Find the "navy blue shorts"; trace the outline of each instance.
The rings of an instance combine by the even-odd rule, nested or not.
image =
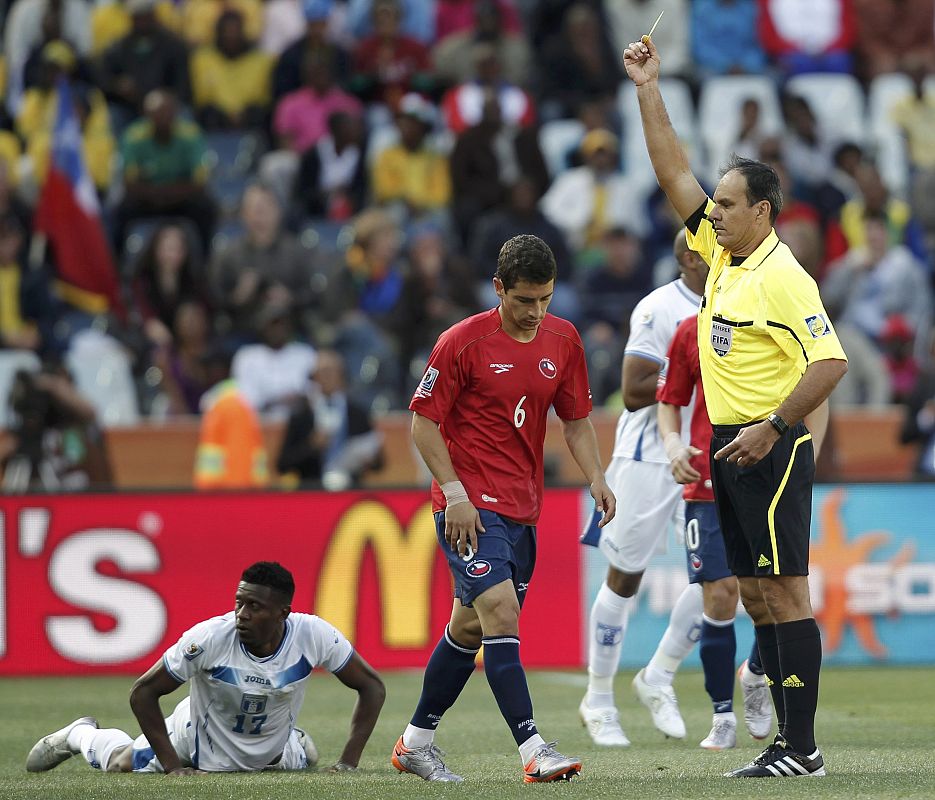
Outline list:
[[[685,505],[685,539],[689,578],[689,583],[700,583],[711,582],[732,576],[732,572],[728,566],[725,545],[720,526],[716,507],[714,502],[687,501]]]
[[[515,522],[485,509],[478,509],[481,521],[487,532],[478,534],[478,550],[460,557],[456,550],[452,550],[445,538],[445,518],[443,510],[435,513],[436,534],[454,578],[454,594],[464,606],[469,607],[478,596],[488,589],[508,579],[513,581],[520,607],[524,601],[528,585],[534,570],[536,558],[536,527]]]

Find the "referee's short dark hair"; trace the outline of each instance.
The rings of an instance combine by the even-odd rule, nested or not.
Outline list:
[[[520,280],[536,285],[543,285],[556,278],[557,268],[554,255],[550,247],[539,237],[527,234],[516,235],[505,243],[499,253],[496,276],[501,282],[505,290],[511,290]]]
[[[764,200],[770,203],[770,221],[774,224],[782,208],[783,202],[782,191],[778,174],[774,168],[762,162],[732,154],[728,162],[720,171],[721,178],[730,171],[738,171],[745,177],[747,184],[747,192],[748,206]]]

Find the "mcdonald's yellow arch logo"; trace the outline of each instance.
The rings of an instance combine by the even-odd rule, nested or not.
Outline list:
[[[353,642],[356,634],[360,567],[367,545],[371,546],[374,552],[381,597],[383,643],[388,647],[403,649],[424,647],[429,641],[431,579],[437,547],[434,521],[430,503],[426,503],[414,513],[405,532],[395,513],[384,504],[373,500],[356,503],[345,512],[336,525],[321,568],[315,602],[316,613],[337,627]]]

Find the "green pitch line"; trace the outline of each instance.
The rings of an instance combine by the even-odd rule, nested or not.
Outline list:
[[[483,800],[529,799],[531,793],[565,797],[652,800],[695,798],[841,798],[926,798],[935,798],[935,688],[930,669],[825,669],[817,730],[829,773],[828,778],[743,781],[720,778],[722,772],[750,760],[763,747],[744,734],[737,749],[720,753],[703,752],[697,745],[709,730],[711,714],[699,671],[680,674],[675,683],[689,734],[685,741],[667,741],[651,726],[648,713],[630,694],[631,673],[621,673],[616,686],[622,722],[633,745],[627,749],[599,750],[591,744],[577,718],[577,706],[585,689],[581,673],[532,673],[529,677],[539,728],[547,740],[558,739],[561,752],[584,758],[583,776],[570,784],[523,786],[518,755],[481,672],[474,675],[461,699],[445,719],[437,740],[451,768],[466,778],[463,786],[427,784],[412,776],[399,776],[389,763],[390,748],[405,725],[417,699],[422,676],[415,673],[386,673],[388,696],[383,714],[357,774],[329,775],[322,772],[219,775],[172,780],[162,776],[104,775],[91,770],[79,756],[44,775],[26,774],[22,762],[35,740],[81,715],[96,714],[103,727],[122,727],[132,735],[139,733],[126,702],[130,678],[0,679],[0,800],[99,800],[163,800],[167,798],[232,798],[236,800],[293,800],[297,797],[366,800],[452,796]],[[313,734],[324,766],[336,760],[345,739],[353,696],[330,676],[315,676],[310,683],[300,724]],[[181,695],[170,696],[170,709]],[[741,728],[740,693],[736,693]]]

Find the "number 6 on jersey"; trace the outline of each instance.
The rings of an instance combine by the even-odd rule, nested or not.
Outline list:
[[[515,408],[513,417],[514,421],[514,426],[517,428],[521,428],[525,422],[526,416],[526,411],[522,407],[522,405],[527,398],[527,395],[523,395],[518,402]]]

